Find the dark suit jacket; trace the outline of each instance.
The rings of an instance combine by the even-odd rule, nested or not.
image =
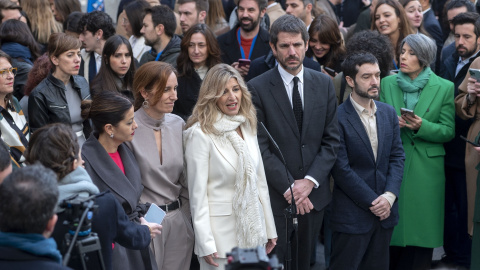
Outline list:
[[[458,136],[462,135],[466,137],[471,124],[473,123],[473,119],[465,120],[462,119],[455,113],[455,136],[453,140],[444,144],[446,153],[445,158],[445,164],[450,167],[453,167],[458,169],[465,170],[465,142]],[[476,57],[470,58],[469,63],[462,67],[458,74],[455,77],[456,68],[459,56],[456,52],[446,58],[443,63],[442,68],[442,73],[440,73],[440,77],[452,81],[455,86],[455,90],[454,94],[455,98],[459,93],[458,88],[463,81],[471,64],[480,54],[479,52]]]
[[[441,63],[440,58],[444,41],[443,38],[443,33],[440,25],[432,9],[429,9],[423,16],[423,26],[424,28],[428,33],[435,41],[437,48],[436,60],[435,65],[435,71],[438,71]]]
[[[304,109],[302,134],[299,133],[291,104],[288,97],[284,84],[277,67],[255,78],[248,82],[248,87],[252,94],[252,98],[257,111],[257,117],[259,122],[258,135],[259,144],[263,160],[268,184],[272,207],[274,215],[283,215],[283,210],[289,205],[283,196],[289,185],[287,178],[291,183],[298,179],[304,179],[306,175],[310,175],[319,183],[319,187],[313,190],[308,197],[317,211],[321,210],[331,201],[331,194],[329,184],[329,173],[335,161],[339,142],[339,136],[336,112],[337,108],[335,92],[332,81],[327,75],[310,69],[304,69]],[[265,132],[259,123],[263,122],[279,146],[286,161],[288,171],[288,175],[277,151],[270,142]]]
[[[246,82],[260,75],[269,70],[273,69],[276,65],[276,60],[271,50],[267,55],[262,56],[252,61],[250,65],[249,72],[245,78]],[[305,56],[303,63],[304,67],[319,71],[321,72],[321,68],[319,63]],[[180,87],[180,81],[179,84]]]
[[[191,114],[194,107],[197,101],[200,88],[202,80],[194,70],[192,76],[184,76],[178,77],[177,97],[179,98],[175,101],[174,106],[172,113],[177,115],[181,117],[185,122]]]
[[[218,37],[217,40],[219,44],[222,53],[221,57],[223,63],[230,65],[235,62],[242,58],[238,41],[237,36],[237,32],[238,26],[232,29],[228,32]],[[267,55],[270,50],[269,41],[269,33],[261,27],[260,28],[252,53],[248,59],[253,60],[261,56]]]
[[[400,136],[400,132],[397,115],[394,108],[384,103],[376,101],[377,109],[376,115],[378,140],[377,158],[375,160],[370,141],[363,124],[350,99],[349,97],[338,107],[338,118],[340,133],[340,146],[335,164],[332,170],[335,184],[333,194],[331,224],[332,230],[352,234],[360,234],[367,233],[373,225],[375,220],[380,219],[370,211],[371,203],[379,196],[387,191],[391,192],[398,197],[402,180],[405,156]],[[393,228],[398,222],[398,203],[394,202],[390,216],[381,222],[383,228]]]

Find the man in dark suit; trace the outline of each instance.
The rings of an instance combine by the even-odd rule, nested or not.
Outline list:
[[[445,159],[445,214],[444,237],[444,248],[446,256],[441,261],[448,264],[453,264],[463,266],[469,268],[470,263],[471,245],[471,240],[466,229],[468,225],[466,174],[465,163],[465,142],[460,138],[460,134],[466,137],[473,119],[463,120],[457,114],[455,117],[455,138],[451,141],[444,144],[446,154]],[[443,61],[443,72],[439,74],[444,78],[451,81],[455,84],[455,97],[459,94],[458,87],[463,81],[467,73],[471,63],[479,56],[480,46],[480,26],[479,15],[474,12],[465,12],[457,15],[452,20],[456,51]]]
[[[395,201],[400,191],[405,157],[400,136],[400,132],[397,115],[394,108],[389,105],[373,100],[378,98],[380,87],[380,70],[377,59],[371,53],[359,53],[348,56],[342,64],[347,83],[353,88],[352,94],[338,107],[338,117],[341,141],[337,159],[332,171],[335,183],[333,194],[331,224],[333,232],[333,246],[330,269],[389,269],[389,245],[394,226],[398,223],[398,205]]]
[[[248,59],[253,60],[261,56],[266,55],[270,50],[269,43],[269,33],[260,26],[260,22],[266,13],[267,0],[236,0],[237,4],[237,11],[239,24],[228,32],[222,35],[217,38],[222,54],[222,61],[238,70],[243,77],[247,76],[250,65],[239,65],[239,59]]]
[[[269,140],[265,130],[259,125],[258,130],[258,138],[264,164],[277,233],[279,237],[275,251],[282,263],[292,257],[292,269],[309,269],[310,256],[322,223],[324,207],[331,201],[329,182],[329,173],[335,161],[339,140],[338,125],[336,115],[336,98],[332,81],[328,76],[316,71],[304,68],[302,64],[307,47],[308,35],[305,25],[300,19],[290,15],[283,15],[272,24],[270,34],[270,45],[279,65],[248,82],[248,87],[252,94],[252,98],[257,110],[257,116],[259,123],[263,122],[274,138],[285,158],[286,166],[282,161],[281,155]],[[292,200],[289,186],[292,187],[298,215],[298,230],[294,231],[292,219],[288,220],[287,227],[284,212]],[[286,241],[292,241],[291,252],[289,250]],[[298,235],[298,243],[293,240]]]

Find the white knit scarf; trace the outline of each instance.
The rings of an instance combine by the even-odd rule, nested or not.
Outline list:
[[[240,248],[251,248],[265,244],[267,240],[264,216],[263,216],[257,188],[257,173],[245,142],[235,130],[246,121],[245,117],[240,115],[232,116],[222,115],[214,126],[220,134],[219,136],[225,138],[227,142],[231,143],[238,156],[237,171],[235,182],[235,192],[233,200],[233,207],[236,223],[236,233],[237,243]]]

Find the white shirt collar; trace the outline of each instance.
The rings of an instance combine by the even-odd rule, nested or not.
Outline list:
[[[292,81],[295,76],[299,78],[299,80],[303,85],[304,75],[303,77],[304,71],[303,64],[302,64],[300,72],[299,72],[295,75],[293,75],[289,73],[279,64],[278,67],[279,72],[282,79],[286,85],[289,85]]]

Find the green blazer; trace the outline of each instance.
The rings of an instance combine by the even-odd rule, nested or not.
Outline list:
[[[455,114],[454,95],[454,84],[432,73],[428,82],[422,91],[418,102],[414,110],[415,114],[423,119],[420,129],[416,133],[405,127],[401,129],[401,137],[406,157],[402,184],[398,200],[399,206],[399,223],[394,229],[391,245],[396,246],[415,246],[431,248],[443,246],[444,210],[445,176],[444,171],[444,161],[445,151],[442,143],[450,141],[454,136],[454,118]],[[382,79],[381,86],[380,100],[393,106],[399,116],[401,108],[405,108],[403,93],[397,83],[397,74]]]

